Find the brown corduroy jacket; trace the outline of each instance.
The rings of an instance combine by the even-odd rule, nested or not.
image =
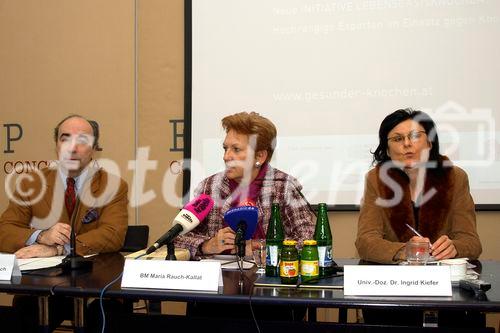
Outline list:
[[[91,169],[80,193],[81,202],[76,213],[75,225],[77,253],[81,255],[118,251],[123,245],[128,225],[127,196],[127,184],[120,178],[109,174],[101,169]],[[58,222],[71,224],[64,205],[64,187],[57,170],[48,168],[31,174],[33,180],[21,182],[22,194],[18,191],[14,192],[14,197],[10,199],[8,207],[0,217],[0,252],[12,253],[25,246],[32,233],[39,229],[46,229]]]
[[[361,206],[356,243],[356,247],[361,259],[381,263],[396,263],[402,259],[401,255],[406,242],[414,235],[405,224],[416,226],[409,188],[409,180],[405,173],[397,169],[390,169],[387,173],[392,181],[382,181],[380,177],[381,169],[379,165],[367,173],[363,202]],[[427,170],[423,194],[429,195],[435,191],[431,198],[421,205],[418,212],[418,231],[433,242],[443,235],[447,235],[453,242],[458,253],[456,257],[478,258],[482,250],[476,227],[475,209],[473,200],[470,193],[467,174],[460,168],[454,166],[445,168],[441,172],[437,172],[435,168]],[[393,191],[399,186],[402,199],[390,207],[382,207],[376,198],[390,200],[397,191]]]

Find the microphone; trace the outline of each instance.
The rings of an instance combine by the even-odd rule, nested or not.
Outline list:
[[[247,240],[251,239],[254,233],[257,226],[258,220],[258,208],[254,206],[243,206],[229,209],[224,215],[224,221],[230,226],[232,230],[236,232],[236,237],[239,233],[241,239]]]
[[[72,213],[71,220],[70,245],[70,252],[62,261],[59,267],[60,267],[66,272],[77,270],[87,271],[91,270],[93,265],[93,261],[76,254],[76,240],[75,223],[80,205],[80,198],[77,194],[76,199],[75,206]]]
[[[237,247],[237,253],[239,257],[244,257],[245,251],[245,241],[244,237],[246,232],[247,226],[247,225],[244,221],[240,221],[238,225],[238,226],[235,237],[235,244]]]
[[[241,206],[228,210],[224,215],[224,221],[230,226],[232,230],[236,232],[235,239],[235,244],[237,247],[237,253],[238,257],[243,258],[245,254],[245,240],[251,239],[254,233],[257,226],[258,220],[258,208],[254,206]]]
[[[190,202],[180,211],[174,219],[172,228],[163,235],[151,246],[150,246],[146,252],[147,255],[152,253],[162,246],[171,242],[176,236],[184,234],[192,230],[199,225],[202,220],[204,220],[214,205],[214,200],[205,194],[202,194]]]

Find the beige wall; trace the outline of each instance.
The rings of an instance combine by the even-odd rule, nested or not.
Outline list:
[[[134,158],[134,9],[134,0],[86,0],[72,1],[50,0],[0,0],[0,111],[2,154],[0,173],[3,179],[12,171],[11,164],[18,165],[18,171],[22,171],[22,163],[28,161],[35,164],[56,158],[52,130],[59,120],[69,114],[77,113],[99,122],[102,135],[100,144],[103,149],[97,156],[111,159],[117,163],[124,178],[130,182],[131,178],[127,169],[127,161]],[[22,127],[24,136],[19,140],[11,143],[10,149],[14,152],[7,152],[7,131],[5,125],[15,123]],[[0,210],[4,209],[8,201],[3,189],[0,193]],[[19,135],[16,128],[13,136]],[[135,221],[133,213],[131,221]]]
[[[162,184],[165,177],[178,180],[172,187],[175,191],[175,195],[180,197],[182,186],[182,174],[176,174],[178,169],[176,165],[170,167],[171,163],[183,158],[183,152],[171,152],[170,149],[176,146],[173,141],[173,128],[169,120],[184,119],[183,103],[184,99],[183,90],[183,68],[184,64],[183,51],[183,1],[140,0],[138,4],[138,114],[139,136],[138,141],[140,147],[150,147],[150,159],[158,162],[157,169],[148,173],[145,190],[153,190],[156,195],[155,199],[139,208],[139,223],[150,225],[150,242],[154,241],[170,227],[172,219],[176,215],[181,204],[180,199],[173,203],[166,203],[163,197]],[[179,140],[177,146],[183,147],[183,141]],[[180,126],[181,132],[184,126]]]
[[[77,113],[100,122],[102,151],[95,157],[110,159],[118,164],[121,174],[129,184],[129,224],[149,224],[151,229],[151,239],[156,238],[169,227],[181,204],[180,196],[182,185],[182,174],[178,173],[178,164],[172,163],[183,158],[182,151],[170,151],[175,147],[183,149],[183,138],[174,139],[173,121],[183,121],[183,1],[117,0],[77,0],[73,1],[47,0],[42,3],[38,0],[0,0],[0,114],[2,151],[11,150],[2,154],[0,173],[3,179],[12,172],[22,172],[56,158],[52,130],[58,120],[71,113]],[[22,139],[7,143],[7,124],[17,124],[22,127]],[[137,157],[135,146],[149,151],[149,162],[128,164]],[[0,210],[5,209],[8,200],[4,191],[0,191]],[[169,188],[164,190],[161,185],[167,176]],[[18,135],[18,128],[11,128],[13,138]],[[183,123],[176,126],[179,135],[183,130]],[[163,199],[166,193],[172,198],[168,203]],[[139,177],[142,173],[130,169],[145,171],[145,178]],[[27,160],[31,166],[22,166]]]

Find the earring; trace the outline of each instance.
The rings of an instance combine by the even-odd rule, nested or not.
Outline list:
[[[258,168],[262,167],[261,166],[261,163],[258,161],[255,162],[255,167]]]

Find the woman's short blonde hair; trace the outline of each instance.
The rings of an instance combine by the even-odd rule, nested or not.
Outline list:
[[[276,142],[277,131],[275,125],[268,119],[255,112],[241,112],[222,118],[222,126],[227,134],[231,129],[240,134],[253,135],[251,134],[257,135],[255,151],[267,150],[268,154],[266,162],[270,160],[273,154]]]

